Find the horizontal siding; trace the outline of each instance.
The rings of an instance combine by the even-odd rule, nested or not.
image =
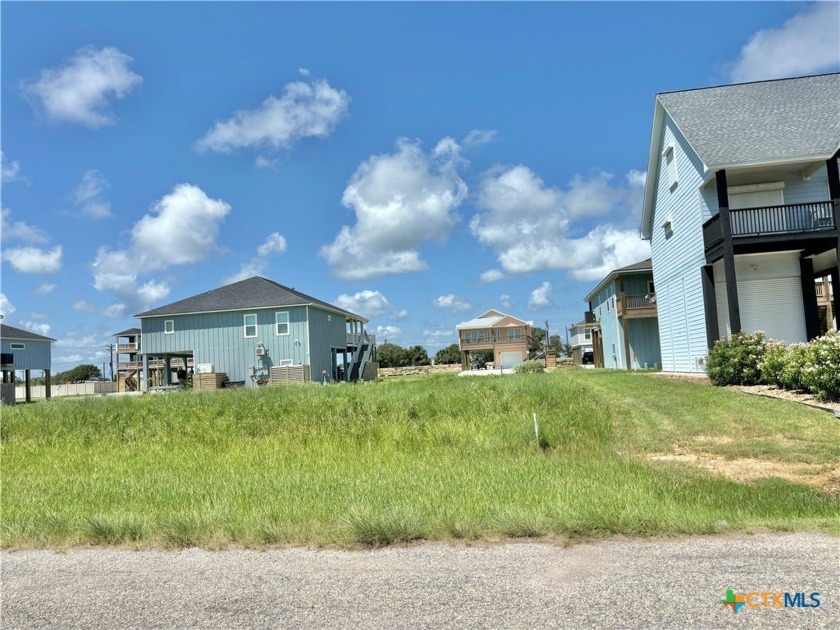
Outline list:
[[[209,313],[145,318],[141,319],[142,335],[142,354],[156,356],[181,352],[193,352],[195,366],[201,363],[212,363],[216,372],[225,372],[231,381],[245,381],[248,386],[252,384],[248,369],[253,365],[267,369],[285,359],[291,359],[296,365],[308,362],[308,351],[306,307],[291,307],[287,309],[253,309],[220,313]],[[290,323],[288,335],[275,335],[275,311],[288,310]],[[257,338],[244,338],[244,316],[247,312],[257,314]],[[265,361],[256,356],[256,347],[261,342],[269,352]],[[175,332],[168,335],[164,333],[164,320],[174,319]]]
[[[704,179],[704,166],[669,116],[665,115],[661,145],[657,149],[659,158],[654,184],[654,208],[652,220],[651,245],[654,279],[657,296],[662,362],[664,371],[701,371],[698,359],[706,354],[706,335],[700,270],[705,263],[702,223],[708,211],[701,189]],[[674,187],[670,187],[663,169],[662,150],[673,144],[677,164],[678,182]],[[668,236],[662,226],[667,221],[671,221],[673,233]]]
[[[0,342],[2,349],[2,353],[10,353],[14,355],[15,370],[38,370],[51,369],[51,342],[47,341],[31,340],[19,340],[2,339]],[[21,343],[25,345],[25,349],[11,349],[12,342],[16,344]]]

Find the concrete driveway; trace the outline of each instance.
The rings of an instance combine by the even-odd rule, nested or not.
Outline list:
[[[7,628],[403,628],[840,628],[840,539],[818,534],[782,535],[741,535],[663,540],[606,541],[567,547],[541,541],[495,545],[425,544],[365,551],[287,549],[261,552],[238,550],[216,552],[193,549],[181,552],[99,549],[6,552],[2,554],[2,627]],[[816,608],[743,608],[736,614],[721,603],[730,588],[736,596],[752,592],[804,592],[818,592],[821,605]]]

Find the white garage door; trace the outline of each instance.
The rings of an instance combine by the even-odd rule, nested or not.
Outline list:
[[[505,369],[511,368],[518,364],[522,362],[522,353],[518,351],[514,352],[502,352],[501,355],[502,367]]]

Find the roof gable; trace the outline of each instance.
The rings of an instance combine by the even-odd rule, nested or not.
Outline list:
[[[262,277],[256,276],[212,290],[135,315],[139,318],[194,313],[207,313],[251,309],[298,306],[313,306],[366,322],[365,318]]]
[[[670,118],[685,140],[701,161],[706,172],[727,168],[826,160],[832,157],[840,148],[840,73],[830,74],[662,93],[656,95],[649,153],[641,227],[641,237],[649,240],[660,160],[659,148],[663,138],[666,115]]]
[[[644,260],[613,270],[603,279],[597,285],[583,300],[588,303],[605,285],[622,275],[626,275],[646,273],[652,273],[652,259],[649,258]]]

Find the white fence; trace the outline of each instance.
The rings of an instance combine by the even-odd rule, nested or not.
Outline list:
[[[106,382],[93,382],[65,385],[53,385],[51,388],[51,396],[54,397],[88,395],[112,393],[117,391],[117,383],[105,381]],[[33,399],[46,398],[46,390],[45,386],[31,386],[31,395]],[[18,386],[16,389],[16,400],[25,400],[25,387]]]

